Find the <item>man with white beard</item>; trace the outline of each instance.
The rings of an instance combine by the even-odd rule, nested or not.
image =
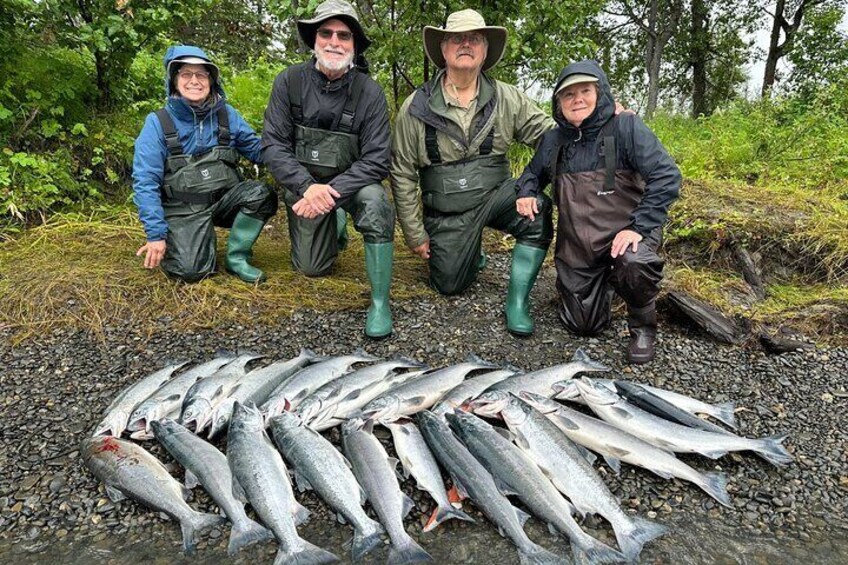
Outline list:
[[[366,317],[365,335],[374,338],[387,337],[392,330],[389,296],[393,257],[394,211],[381,182],[387,177],[390,158],[390,126],[386,100],[382,89],[368,75],[363,54],[370,43],[362,28],[354,7],[344,0],[326,0],[317,7],[313,18],[297,22],[298,33],[304,44],[312,49],[313,57],[307,62],[291,66],[276,77],[264,119],[262,158],[281,187],[287,211],[293,268],[308,276],[317,277],[329,275],[339,252],[347,243],[347,213],[353,218],[354,228],[363,235],[366,268],[371,285],[371,303]]]

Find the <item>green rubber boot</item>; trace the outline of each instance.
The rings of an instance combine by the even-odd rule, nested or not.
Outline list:
[[[364,243],[366,269],[371,285],[371,304],[368,310],[365,329],[365,334],[372,338],[384,338],[392,333],[392,324],[389,297],[392,273],[393,255],[393,243]]]
[[[480,255],[478,259],[477,268],[479,272],[485,269],[488,263],[488,258],[484,250],[481,247]]]
[[[263,272],[249,264],[252,254],[252,248],[261,232],[265,222],[240,212],[236,215],[229,233],[225,263],[225,267],[227,271],[236,275],[242,280],[249,283],[267,280]]]
[[[525,336],[533,334],[534,325],[533,320],[530,314],[530,305],[529,296],[545,256],[547,250],[517,243],[514,247],[512,258],[511,273],[506,302],[504,310],[506,317],[508,331],[516,335]]]
[[[347,221],[347,212],[342,208],[340,207],[336,209],[336,223],[338,239],[337,240],[337,247],[338,251],[344,250],[348,244]]]

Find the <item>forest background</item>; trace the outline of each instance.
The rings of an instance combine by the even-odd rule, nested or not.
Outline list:
[[[608,70],[617,99],[642,114],[679,164],[687,181],[667,231],[669,288],[682,289],[749,323],[775,328],[785,324],[825,339],[848,336],[848,38],[845,31],[846,0],[709,1],[701,0],[487,0],[472,2],[424,0],[355,0],[373,44],[367,54],[372,76],[384,87],[392,113],[434,70],[423,54],[421,32],[424,25],[441,25],[451,11],[466,7],[478,9],[489,23],[510,29],[506,56],[491,74],[543,99],[561,69],[572,60],[595,57]],[[303,280],[301,294],[278,292],[295,277],[272,245],[285,242],[282,229],[257,248],[257,259],[280,284],[245,290],[223,277],[215,283],[177,287],[142,270],[132,252],[144,241],[130,198],[133,143],[147,113],[164,105],[162,56],[169,45],[180,43],[201,45],[221,68],[229,100],[258,132],[274,76],[288,65],[309,57],[297,39],[294,21],[312,13],[319,0],[0,0],[0,297],[0,325],[29,335],[64,321],[98,330],[114,315],[136,322],[154,319],[163,312],[191,327],[235,319],[242,303],[258,318],[321,303],[322,293],[335,293],[337,307],[361,307],[368,287],[355,252],[329,285]],[[401,298],[425,291],[419,263],[401,253],[393,293]],[[749,252],[765,283],[762,289],[751,288],[738,269],[739,248]],[[526,164],[533,150],[519,147],[511,155],[516,173]],[[495,247],[509,243],[490,238],[487,244]],[[751,67],[762,69],[761,76],[749,76]],[[267,179],[263,170],[247,172]]]

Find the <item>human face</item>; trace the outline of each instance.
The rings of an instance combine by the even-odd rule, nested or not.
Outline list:
[[[315,40],[314,51],[320,69],[328,75],[346,71],[352,63],[354,55],[354,39],[351,29],[343,22],[337,19],[331,19],[322,23],[317,31]],[[321,36],[333,32],[328,38]],[[344,39],[339,37],[339,33],[348,38]]]
[[[441,43],[441,48],[447,69],[451,71],[479,71],[485,61],[488,49],[488,44],[484,34],[472,31],[463,33],[447,33]]]
[[[598,93],[596,83],[590,82],[581,82],[569,86],[559,93],[558,97],[560,108],[565,119],[575,127],[580,127],[583,121],[591,115],[595,108],[597,103]]]
[[[203,65],[191,64],[186,64],[181,66],[177,73],[176,82],[178,93],[190,104],[196,105],[201,103],[206,100],[210,93],[211,76],[207,67]]]

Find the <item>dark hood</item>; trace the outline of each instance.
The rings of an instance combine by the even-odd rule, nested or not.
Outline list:
[[[554,93],[568,76],[575,74],[585,74],[597,77],[599,80],[598,84],[600,91],[596,107],[592,114],[584,120],[579,129],[566,121],[561,112],[556,96],[552,96],[553,117],[568,139],[576,139],[582,135],[583,138],[594,139],[600,129],[608,120],[614,116],[615,104],[607,76],[597,62],[592,60],[584,60],[567,65],[560,74],[554,87]]]

